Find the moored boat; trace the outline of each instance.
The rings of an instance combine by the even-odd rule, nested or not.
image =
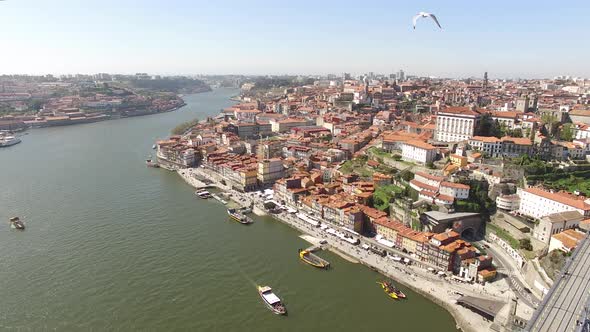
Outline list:
[[[195,195],[196,195],[201,198],[204,199],[212,198],[212,196],[209,192],[205,190],[200,190],[202,191],[195,191]]]
[[[24,222],[18,217],[11,217],[9,220],[10,225],[11,223],[11,228],[17,229],[18,230],[24,230],[25,228]]]
[[[382,281],[384,282],[378,282],[376,283],[380,284],[386,294],[392,298],[397,299],[404,299],[407,297],[406,296],[403,292],[393,285],[393,283],[386,281]]]
[[[308,264],[318,268],[327,268],[329,267],[329,263],[327,261],[323,260],[307,250],[300,250],[299,252],[299,256],[302,261]]]
[[[236,221],[242,224],[249,224],[253,223],[253,220],[252,219],[237,211],[236,209],[231,208],[227,210],[228,215],[235,221]]]
[[[14,136],[6,136],[2,135],[1,137],[0,135],[0,147],[8,147],[14,145],[15,145],[21,142],[20,138],[18,138]]]
[[[265,304],[273,313],[281,315],[286,315],[287,311],[285,307],[282,303],[279,297],[274,294],[271,287],[267,286],[258,286],[258,291],[260,296],[263,300]]]

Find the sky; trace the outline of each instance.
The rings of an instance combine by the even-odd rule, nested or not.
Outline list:
[[[590,1],[528,1],[523,0],[499,1],[456,0],[448,1],[379,1],[315,0],[283,1],[119,0],[0,0],[0,74],[134,73],[141,72],[164,75],[223,74],[291,74],[392,73],[402,69],[408,74],[443,77],[482,77],[487,70],[490,78],[545,78],[560,75],[590,77],[590,27],[587,16],[590,11]],[[412,30],[412,16],[421,11],[436,13],[444,30],[440,31],[430,19],[420,19],[416,30]]]

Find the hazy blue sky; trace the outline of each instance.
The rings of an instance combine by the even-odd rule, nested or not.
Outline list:
[[[442,1],[322,1],[282,1],[116,0],[7,0],[0,3],[0,73],[77,73],[114,72],[125,73],[144,72],[164,74],[233,73],[253,74],[373,72],[388,73],[401,68],[411,74],[446,76],[482,75],[487,70],[492,77],[547,77],[562,74],[590,77],[590,25],[588,21],[590,1]],[[423,19],[413,31],[411,24],[412,16],[420,11],[434,12],[445,30],[440,32],[431,21]]]

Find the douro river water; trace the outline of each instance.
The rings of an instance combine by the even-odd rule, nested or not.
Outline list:
[[[224,206],[213,200],[201,200],[193,195],[193,190],[173,172],[145,167],[145,159],[154,152],[151,147],[156,139],[168,136],[171,129],[181,122],[218,114],[219,110],[232,104],[228,98],[238,93],[236,89],[219,89],[209,93],[185,96],[187,106],[175,112],[82,125],[31,130],[22,143],[0,151],[0,330],[40,331],[45,330],[72,331],[110,330],[127,331],[384,331],[455,331],[455,322],[446,311],[413,292],[402,287],[410,299],[396,302],[387,297],[376,283],[380,276],[364,266],[351,263],[328,252],[319,254],[332,262],[332,269],[325,271],[305,265],[298,259],[297,249],[309,246],[294,230],[270,218],[255,217],[254,225],[244,226],[228,220]],[[255,288],[256,284],[269,284],[285,302],[289,313],[287,317],[274,316],[263,304]],[[23,233],[10,229],[7,219],[19,215],[26,223],[27,228]]]

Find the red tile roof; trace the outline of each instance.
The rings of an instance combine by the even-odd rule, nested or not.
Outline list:
[[[449,107],[439,111],[438,114],[444,113],[449,114],[461,115],[474,116],[478,116],[481,114],[477,111],[471,110],[471,108],[469,107]]]
[[[437,148],[425,142],[424,142],[416,140],[411,140],[404,143],[421,149],[429,150],[433,150]]]

